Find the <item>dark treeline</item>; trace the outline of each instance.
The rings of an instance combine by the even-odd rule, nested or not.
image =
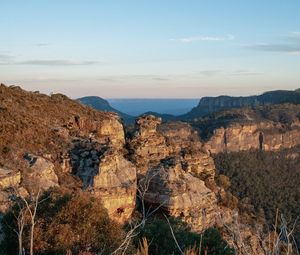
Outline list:
[[[230,180],[231,184],[227,189],[240,199],[246,198],[250,198],[251,202],[257,210],[263,208],[269,226],[274,225],[277,207],[280,212],[291,225],[300,216],[300,147],[282,150],[277,152],[253,151],[245,151],[233,153],[221,153],[215,156],[215,162],[218,173],[226,175]],[[300,236],[300,227],[297,223],[296,235],[298,240]]]

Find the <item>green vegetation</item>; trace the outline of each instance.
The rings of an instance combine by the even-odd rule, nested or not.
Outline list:
[[[201,254],[205,254],[204,251],[205,251],[210,255],[229,255],[234,254],[234,251],[228,247],[226,242],[222,239],[217,229],[213,228],[206,230],[202,235],[195,233],[191,232],[190,228],[184,223],[180,219],[170,218],[169,220],[175,236],[177,241],[179,245],[182,250],[186,250],[191,247],[195,249],[195,250],[199,250],[200,242],[202,247]],[[175,242],[171,232],[170,227],[167,221],[163,218],[154,217],[147,222],[145,226],[141,231],[139,235],[138,240],[145,236],[148,241],[149,245],[149,254],[158,255],[181,254]]]
[[[68,250],[75,254],[88,251],[96,253],[100,251],[104,254],[111,254],[120,244],[124,237],[125,233],[118,224],[109,219],[107,212],[99,202],[95,200],[87,193],[79,193],[75,195],[62,194],[54,190],[53,192],[44,194],[39,201],[42,201],[38,207],[34,232],[34,250],[35,254],[60,254],[65,255]],[[18,241],[16,232],[18,222],[15,216],[19,214],[19,206],[15,206],[2,220],[3,230],[5,237],[1,244],[0,250],[5,251],[5,254],[18,254]],[[25,215],[25,225],[23,237],[23,245],[25,250],[29,250],[30,241],[29,237],[30,225],[29,215]]]
[[[118,248],[126,238],[126,231],[120,225],[109,219],[107,212],[100,203],[96,200],[87,192],[79,192],[75,194],[65,193],[58,190],[53,190],[43,194],[40,198],[35,219],[33,246],[33,250],[34,254],[50,255],[64,255],[68,252],[73,255],[80,254],[110,254]],[[133,241],[128,243],[128,248],[125,254],[135,254],[141,240],[144,239],[149,245],[145,254],[162,255],[177,254],[181,254],[174,240],[170,227],[171,226],[180,247],[184,252],[189,249],[198,250],[201,242],[201,254],[224,255],[229,255],[234,254],[233,250],[228,247],[226,242],[221,237],[217,229],[209,229],[202,234],[193,233],[187,225],[178,219],[169,218],[170,226],[166,219],[156,216],[147,220],[145,226],[141,226],[136,232],[138,234]],[[16,205],[4,216],[1,223],[3,227],[2,232],[4,236],[0,246],[1,255],[18,254],[19,249],[18,236],[18,224],[20,224],[20,213],[25,207],[24,201],[16,201]],[[29,255],[30,245],[30,240],[31,218],[28,210],[25,210],[23,215],[24,223],[24,228],[22,242],[23,247]],[[29,206],[35,205],[28,200]]]
[[[240,199],[246,198],[250,198],[251,202],[257,210],[263,208],[269,226],[273,225],[275,221],[277,208],[284,216],[288,223],[293,224],[300,214],[300,146],[295,148],[282,150],[277,152],[253,151],[244,151],[233,153],[221,153],[215,156],[215,162],[218,173],[223,174],[229,177],[231,184],[225,188]],[[300,237],[300,227],[298,223],[296,231],[296,235],[299,240]]]

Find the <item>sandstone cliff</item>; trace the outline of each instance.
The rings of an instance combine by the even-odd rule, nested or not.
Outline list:
[[[243,241],[244,248],[240,250],[240,254],[264,254],[263,250],[263,246],[260,245],[259,238],[255,233],[254,225],[248,225],[247,221],[243,220],[236,205],[230,204],[230,194],[228,194],[221,188],[216,185],[215,180],[215,168],[213,160],[208,154],[204,152],[198,135],[188,124],[179,122],[161,124],[161,120],[153,116],[143,116],[136,120],[136,126],[131,139],[128,141],[129,153],[129,157],[137,165],[137,171],[140,175],[140,181],[148,181],[149,185],[145,197],[145,201],[153,206],[160,207],[170,215],[180,218],[191,226],[194,231],[202,231],[212,226],[217,226],[222,230],[224,237],[230,240],[231,236],[239,233],[240,237]],[[234,229],[235,225],[238,225],[238,229]]]
[[[39,187],[43,190],[58,186],[74,191],[81,188],[93,194],[107,209],[110,216],[121,224],[128,220],[136,208],[137,183],[149,178],[149,187],[145,195],[145,203],[154,206],[160,206],[165,213],[180,218],[189,224],[194,231],[202,231],[211,226],[218,226],[225,236],[229,241],[232,234],[228,229],[232,230],[238,218],[241,234],[247,249],[255,254],[263,254],[252,224],[244,220],[236,205],[227,201],[236,201],[215,183],[215,168],[213,160],[205,150],[213,150],[213,145],[209,148],[199,140],[199,135],[189,124],[181,122],[161,123],[161,119],[150,115],[137,118],[134,130],[125,137],[124,127],[116,114],[96,111],[71,100],[61,94],[49,96],[25,91],[17,87],[8,87],[0,85],[0,167],[7,170],[0,170],[0,198],[2,205],[1,209],[6,210],[10,203],[9,197],[12,191],[17,190],[25,195]],[[251,243],[254,239],[257,247]]]
[[[244,124],[236,123],[224,128],[224,126],[215,130],[213,134],[205,144],[203,148],[212,153],[218,153],[224,151],[238,152],[237,151],[253,149],[259,149],[269,151],[275,151],[284,148],[290,148],[300,144],[300,123],[297,121],[291,124],[284,124],[272,122],[263,122]]]
[[[248,96],[241,96],[237,97],[231,96],[205,97],[201,98],[198,105],[189,112],[179,117],[181,119],[190,120],[194,118],[198,118],[204,116],[208,114],[225,110],[238,108],[258,106],[259,105],[270,105],[290,103],[295,104],[300,104],[300,95],[299,90],[292,91],[286,90],[278,90],[276,91],[272,91],[266,92],[260,95]]]

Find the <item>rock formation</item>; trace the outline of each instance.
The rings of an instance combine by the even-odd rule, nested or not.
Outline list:
[[[161,119],[155,117],[151,115],[147,116],[144,116],[136,120],[136,128],[134,132],[133,137],[130,141],[128,146],[130,155],[129,157],[132,162],[136,165],[138,174],[143,175],[147,172],[149,166],[158,164],[160,161],[162,159],[169,155],[169,149],[166,143],[166,138],[161,134],[156,131],[157,125],[161,123]]]
[[[272,91],[266,92],[260,95],[248,96],[236,96],[238,97],[230,96],[206,97],[201,98],[198,105],[189,112],[181,116],[180,115],[180,119],[190,120],[194,118],[198,118],[208,114],[225,110],[238,108],[258,106],[259,105],[271,105],[289,103],[296,104],[300,104],[300,95],[299,90],[290,91],[288,90],[278,90],[276,91]]]
[[[15,171],[10,169],[0,168],[0,213],[2,213],[8,210],[11,205],[12,201],[13,202],[11,198],[17,193],[18,193],[25,197],[28,194],[24,188],[20,186],[21,180],[21,175],[20,171]]]
[[[124,158],[118,151],[112,150],[107,150],[101,157],[99,165],[99,173],[94,177],[94,181],[93,190],[96,196],[102,199],[104,207],[106,207],[110,216],[118,222],[122,223],[129,219],[133,212],[135,208],[137,185],[136,169],[134,165],[129,161]]]
[[[129,157],[136,163],[137,168],[137,172],[142,174],[140,177],[142,182],[149,181],[149,187],[145,196],[145,201],[153,206],[160,207],[171,216],[178,217],[189,224],[194,231],[202,231],[212,226],[217,226],[221,229],[225,238],[231,239],[233,234],[237,235],[237,229],[235,229],[239,215],[239,211],[236,205],[229,205],[229,201],[232,196],[216,185],[214,178],[215,172],[215,168],[213,160],[208,154],[201,150],[202,145],[197,134],[188,124],[179,122],[173,123],[160,124],[160,119],[153,116],[142,116],[136,122],[136,127],[132,138],[129,142],[130,153]],[[247,254],[247,252],[253,252],[249,254],[264,254],[262,247],[256,234],[254,229],[245,222],[238,222],[238,232],[243,240],[243,245],[246,247],[247,251],[240,250],[240,254]]]
[[[24,157],[25,161],[27,161],[28,168],[22,173],[23,184],[27,189],[28,190],[32,191],[37,190],[39,189],[44,191],[47,190],[52,187],[58,187],[58,178],[54,170],[54,165],[51,161],[47,159],[42,157],[29,154],[26,154]]]
[[[191,225],[195,231],[202,231],[216,224],[216,221],[219,216],[220,211],[217,204],[217,198],[214,192],[205,186],[205,182],[189,173],[183,170],[181,162],[176,160],[176,158],[169,158],[164,160],[157,166],[150,169],[148,173],[148,177],[150,180],[150,185],[145,197],[146,202],[158,206],[160,206],[171,215],[175,217],[179,217],[184,221]]]
[[[212,153],[217,153],[225,151],[235,152],[237,151],[253,149],[259,149],[269,151],[275,151],[284,148],[290,148],[300,144],[300,122],[295,122],[291,124],[284,124],[272,122],[267,122],[263,122],[244,124],[235,123],[225,128],[223,127],[215,129],[213,134],[205,144],[204,148]]]
[[[114,113],[96,111],[59,94],[50,96],[24,91],[17,87],[8,87],[0,85],[0,166],[11,170],[0,170],[0,202],[9,203],[9,190],[15,186],[19,189],[25,189],[29,192],[38,187],[44,190],[56,186],[69,187],[65,183],[74,181],[76,188],[81,188],[93,194],[107,209],[112,218],[121,223],[129,220],[135,208],[138,182],[149,178],[149,187],[145,196],[145,203],[160,207],[171,216],[179,217],[190,225],[194,231],[201,231],[211,226],[217,226],[223,230],[224,237],[240,214],[236,205],[228,205],[233,198],[215,183],[215,168],[213,160],[206,151],[217,152],[223,149],[225,145],[233,150],[243,148],[247,149],[252,142],[259,146],[260,133],[263,134],[263,147],[269,142],[275,148],[279,137],[272,141],[266,131],[269,126],[250,127],[242,126],[231,129],[217,129],[216,133],[205,145],[200,141],[198,133],[188,124],[183,122],[161,123],[161,119],[150,115],[137,118],[134,130],[125,137],[124,128],[118,116]],[[253,229],[244,222],[240,222],[239,229],[247,240],[257,241]],[[295,141],[290,136],[297,135],[296,128],[289,131],[289,145]],[[81,180],[80,187],[76,186],[76,179]],[[249,243],[249,249],[259,249]],[[259,250],[255,254],[264,254]],[[227,237],[230,241],[230,232]]]

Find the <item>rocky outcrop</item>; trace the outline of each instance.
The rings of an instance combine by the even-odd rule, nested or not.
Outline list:
[[[228,229],[233,229],[236,223],[234,217],[239,217],[239,211],[237,207],[238,200],[216,185],[214,178],[215,172],[215,168],[213,160],[208,154],[204,152],[198,134],[187,124],[179,122],[175,123],[160,124],[160,119],[150,116],[143,116],[137,120],[135,131],[129,143],[130,152],[129,157],[136,163],[138,172],[142,174],[139,181],[143,183],[148,182],[149,186],[145,195],[145,202],[155,208],[159,207],[172,216],[180,218],[189,224],[194,231],[202,231],[212,226],[216,226],[220,228],[225,238],[232,239],[232,232]],[[248,251],[254,250],[257,252],[251,254],[264,254],[254,229],[245,223],[239,223],[239,234],[244,238],[243,243]],[[258,241],[257,247],[253,246],[249,239]],[[240,252],[240,254],[248,254],[246,253]]]
[[[13,202],[13,197],[17,195],[21,195],[25,198],[28,194],[28,193],[21,185],[20,187],[21,181],[21,175],[20,171],[16,171],[9,169],[0,168],[0,213],[4,213],[9,209]]]
[[[175,217],[179,217],[190,225],[194,231],[202,231],[216,224],[216,222],[223,212],[218,206],[218,200],[215,193],[206,186],[204,181],[183,170],[182,167],[181,162],[173,158],[168,158],[163,161],[157,166],[149,170],[147,178],[150,180],[150,185],[145,197],[146,202],[158,206],[160,206],[171,215]]]
[[[94,178],[93,191],[97,197],[101,198],[101,202],[102,201],[105,208],[107,208],[109,215],[118,222],[123,223],[130,218],[135,207],[136,198],[137,184],[136,169],[134,165],[123,157],[118,151],[112,150],[107,150],[100,158],[99,168],[99,172]]]
[[[200,150],[200,149],[202,145],[199,139],[199,137],[198,133],[194,130],[192,128],[189,124],[182,122],[170,122],[159,125],[158,124],[157,131],[159,133],[160,133],[165,137],[166,141],[171,153],[180,154],[182,150],[184,150],[188,148],[192,149],[195,151]]]
[[[56,174],[54,168],[55,170],[54,164],[48,159],[42,157],[29,154],[26,154],[24,157],[27,163],[27,171],[23,171],[22,173],[22,177],[23,181],[22,184],[30,191],[42,190],[44,191],[52,187],[57,187],[59,186],[58,182],[58,178]]]
[[[19,185],[21,181],[21,175],[19,171],[15,171],[7,169],[1,168],[0,169],[0,188],[1,190],[6,189],[10,187],[15,187]]]
[[[222,127],[215,130],[213,134],[205,144],[204,148],[213,154],[225,151],[235,152],[243,150],[258,149],[269,151],[275,151],[284,148],[290,148],[300,144],[300,123],[296,122],[284,125],[285,124],[270,122],[258,122],[260,123],[238,124],[240,123],[233,124],[226,128]]]
[[[14,189],[18,189],[21,181],[21,175],[19,171],[15,171],[8,169],[0,168],[0,213],[4,213],[10,206],[11,203],[10,198],[13,193],[14,195]]]
[[[109,142],[102,144],[96,140],[90,139],[75,139],[73,142],[74,146],[70,153],[72,170],[71,171],[81,179],[83,183],[83,188],[92,192],[96,197],[100,199],[110,216],[112,218],[118,222],[123,223],[129,219],[135,207],[135,203],[137,186],[136,167],[130,162],[123,157],[123,151],[118,148],[119,146],[115,147]]]
[[[72,132],[79,130],[77,136],[82,137],[87,137],[92,138],[96,140],[100,143],[110,143],[112,146],[120,148],[124,146],[125,140],[123,127],[117,114],[112,113],[108,113],[102,117],[100,121],[96,121],[92,119],[84,117],[77,116],[73,116],[67,123],[67,128]]]
[[[161,123],[161,119],[151,115],[141,117],[136,120],[136,125],[133,137],[128,144],[129,150],[129,157],[132,162],[136,165],[138,174],[145,175],[150,165],[154,165],[159,164],[160,160],[168,156],[170,152],[170,150],[166,143],[166,138],[160,133],[156,132],[157,125]]]

